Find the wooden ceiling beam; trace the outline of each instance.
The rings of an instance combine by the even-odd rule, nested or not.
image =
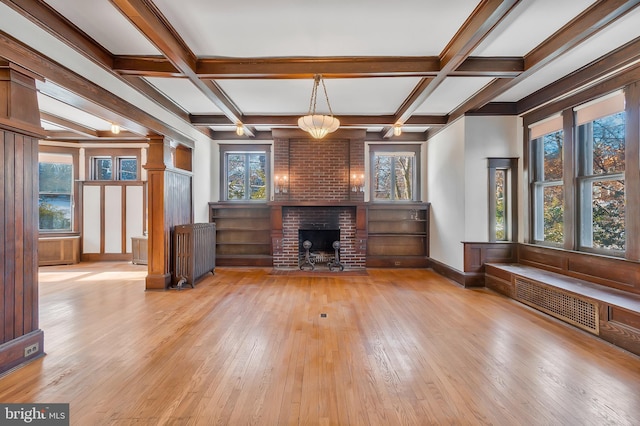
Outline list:
[[[341,127],[374,126],[392,126],[394,123],[394,115],[371,116],[367,115],[341,115],[337,116],[341,123]],[[299,115],[248,115],[244,117],[244,124],[251,126],[297,126]],[[196,114],[192,114],[190,117],[191,124],[195,126],[226,126],[235,125],[228,118],[222,115]],[[439,115],[414,115],[408,119],[405,125],[412,126],[437,126],[447,124],[447,116]]]
[[[0,0],[0,1],[13,9],[34,23],[38,26],[64,42],[91,60],[107,68],[112,69],[114,60],[110,52],[97,43],[64,17],[43,1],[33,0]]]
[[[134,111],[135,107],[121,100],[117,100],[116,96],[106,91],[84,78],[70,73],[66,74],[63,67],[43,57],[28,47],[8,36],[0,39],[0,53],[4,52],[4,57],[11,57],[15,63],[29,64],[29,69],[36,70],[47,79],[76,93],[80,94],[80,98],[92,98],[99,102],[105,97],[104,107],[120,116],[119,121],[123,123],[122,117],[132,116],[137,122],[130,121],[126,126],[131,129],[138,129],[135,133],[146,134],[152,132],[163,134],[187,145],[193,144],[191,140],[141,111]],[[43,1],[33,0],[0,0],[32,22],[104,69],[117,75],[113,70],[114,62],[114,56],[64,17]],[[161,105],[166,106],[169,101],[165,98]],[[139,91],[139,85],[133,84]],[[82,104],[84,100],[77,100]],[[171,111],[175,113],[175,107]]]
[[[213,79],[310,79],[316,74],[322,74],[324,78],[412,77],[421,77],[436,76],[440,70],[440,60],[436,57],[319,57],[315,58],[205,58],[197,60],[196,73],[200,78]],[[469,57],[449,75],[514,77],[524,70],[524,57]],[[167,58],[153,56],[115,56],[113,69],[122,75],[148,77],[185,77]]]
[[[609,0],[596,2],[575,18],[535,48],[524,57],[525,63],[525,72],[528,74],[541,68],[592,36],[636,7],[640,4],[640,0]]]
[[[524,71],[524,58],[520,57],[468,57],[455,69],[448,76],[498,77],[515,77]]]
[[[113,66],[113,70],[124,76],[157,77],[174,77],[178,78],[184,76],[169,60],[163,57],[153,56],[128,56],[120,55],[114,57]]]
[[[143,0],[110,0],[162,53],[180,73],[184,75],[193,84],[231,120],[235,123],[242,123],[242,114],[233,103],[215,83],[200,79],[196,73],[197,58],[163,16],[150,2]],[[251,130],[245,126],[245,133],[249,136],[253,136]]]
[[[437,76],[432,79],[423,79],[396,113],[396,123],[404,123],[437,88],[447,77],[451,73],[455,71],[470,55],[473,51],[484,39],[514,8],[520,0],[486,0],[481,2],[445,48],[440,55],[441,69]],[[384,134],[387,138],[392,136],[394,130],[390,129]]]
[[[596,2],[591,6],[555,33],[525,56],[525,70],[516,77],[509,79],[497,79],[450,114],[450,121],[455,120],[469,111],[473,111],[482,107],[498,96],[521,82],[543,67],[586,40],[636,7],[640,4],[640,0],[625,1],[621,0],[613,0],[604,2]]]
[[[594,81],[596,81],[612,73],[625,68],[639,61],[640,61],[640,36],[601,58],[595,60],[581,68],[525,97],[517,102],[517,113],[521,114],[545,104],[557,98],[559,93],[568,93]]]

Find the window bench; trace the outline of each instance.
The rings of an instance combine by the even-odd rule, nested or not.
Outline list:
[[[485,263],[485,286],[489,288],[596,335],[609,342],[640,356],[640,295],[635,293],[613,288],[532,266],[515,263],[516,264]]]

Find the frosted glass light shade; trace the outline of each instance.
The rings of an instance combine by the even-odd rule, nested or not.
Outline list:
[[[329,133],[336,131],[340,125],[340,121],[332,116],[315,114],[313,115],[308,115],[298,118],[298,126],[303,130],[311,134],[312,137],[316,139],[321,139]]]

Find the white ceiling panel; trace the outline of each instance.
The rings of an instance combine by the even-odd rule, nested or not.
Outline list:
[[[220,109],[196,87],[187,79],[164,78],[154,77],[146,77],[147,81],[185,111],[192,113],[221,113]]]
[[[120,55],[156,55],[160,53],[109,1],[99,0],[84,0],[80,1],[58,0],[45,0],[50,6],[63,15],[79,28],[113,54]]]
[[[474,94],[492,81],[492,77],[451,77],[444,80],[416,111],[416,114],[428,114],[443,115],[448,114]]]
[[[439,54],[478,4],[478,0],[393,0],[328,0],[321,2],[312,2],[308,0],[242,0],[223,2],[214,2],[206,0],[177,1],[173,0],[155,0],[154,2],[197,56],[259,57],[282,56],[355,56],[388,55],[427,56]]]
[[[110,122],[102,119],[86,112],[44,95],[38,92],[38,102],[40,110],[50,114],[78,124],[91,129],[105,131],[110,130],[111,126]]]
[[[493,31],[480,45],[473,53],[473,56],[524,56],[558,30],[570,20],[592,4],[593,0],[573,0],[569,1],[547,0],[524,0],[517,5],[515,10],[504,19],[498,26],[497,31]]]
[[[640,9],[637,9],[619,20],[615,26],[610,26],[573,50],[552,62],[522,82],[497,97],[494,101],[505,102],[514,102],[552,83],[561,77],[570,73],[599,58],[613,49],[640,36]]]
[[[418,84],[420,78],[370,78],[366,79],[326,79],[325,83],[329,100],[334,114],[393,114],[403,101],[405,96]],[[302,114],[308,112],[313,83],[311,79],[286,80],[278,79],[270,80],[219,80],[218,84],[236,103],[239,108],[247,114]],[[318,92],[317,111],[322,112],[328,112],[324,94],[320,85]]]

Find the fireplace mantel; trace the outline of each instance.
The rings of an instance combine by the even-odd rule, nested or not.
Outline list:
[[[324,200],[310,201],[274,201],[267,203],[271,206],[276,207],[353,207],[364,206],[368,204],[363,201],[328,201]]]

